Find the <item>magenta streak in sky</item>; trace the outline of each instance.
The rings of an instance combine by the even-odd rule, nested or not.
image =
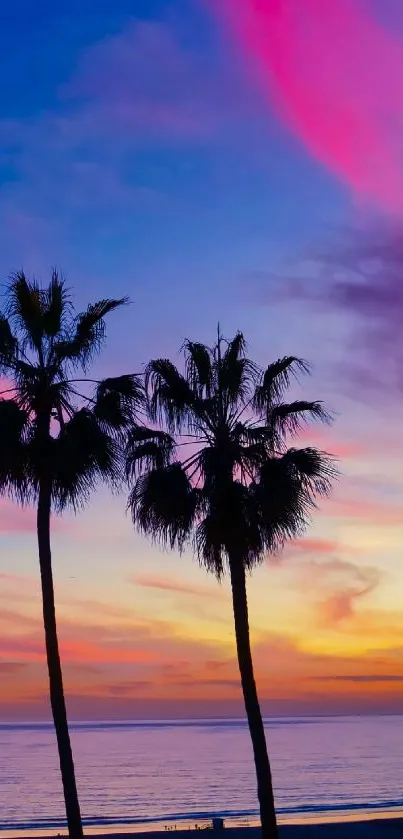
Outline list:
[[[356,196],[393,213],[403,213],[403,42],[370,15],[368,0],[219,0],[207,0],[240,46],[272,108],[306,146],[312,155],[345,182]]]

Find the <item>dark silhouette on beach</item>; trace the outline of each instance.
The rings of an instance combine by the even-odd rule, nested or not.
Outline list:
[[[46,288],[18,273],[12,278],[6,290],[5,305],[0,315],[0,373],[8,381],[0,395],[0,491],[22,504],[35,503],[37,507],[37,531],[50,697],[58,747],[69,835],[78,839],[83,833],[68,726],[57,631],[51,556],[50,525],[52,511],[61,512],[67,507],[78,509],[86,502],[100,479],[115,484],[122,476],[123,431],[135,421],[136,409],[143,400],[143,386],[135,376],[124,376],[97,381],[84,379],[86,370],[103,345],[105,334],[105,317],[127,301],[107,299],[88,306],[85,312],[76,315],[64,280],[54,271]]]
[[[181,550],[191,544],[201,564],[220,581],[228,570],[231,583],[237,652],[246,712],[253,746],[263,839],[278,837],[271,772],[263,723],[254,676],[249,632],[246,575],[270,554],[281,548],[286,540],[300,535],[305,529],[317,497],[327,495],[336,472],[332,458],[314,448],[287,448],[287,442],[310,420],[329,421],[329,416],[320,402],[297,401],[284,404],[283,397],[293,378],[309,370],[306,362],[294,357],[282,358],[263,370],[246,356],[244,336],[238,332],[231,341],[224,340],[219,331],[217,341],[212,348],[189,340],[183,346],[185,365],[183,374],[167,359],[152,360],[145,371],[149,418],[157,429],[133,428],[127,448],[127,473],[131,486],[129,502],[135,528],[161,544]]]

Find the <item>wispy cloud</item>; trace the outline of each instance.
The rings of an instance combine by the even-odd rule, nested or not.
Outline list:
[[[259,305],[272,305],[273,301],[279,305],[303,307],[321,325],[327,324],[330,332],[334,330],[339,342],[337,354],[340,358],[340,334],[344,343],[342,359],[331,364],[332,379],[356,398],[370,397],[373,404],[381,396],[391,402],[402,390],[403,340],[401,326],[403,315],[403,289],[401,281],[403,266],[402,224],[378,220],[359,227],[335,231],[327,241],[296,255],[293,267],[295,273],[250,272],[244,279],[251,277],[252,296]],[[335,453],[344,459],[369,454],[370,444],[357,440],[340,440],[340,448],[336,437],[334,444]]]
[[[352,674],[330,675],[324,677],[316,676],[311,678],[322,681],[325,679],[329,682],[330,681],[363,684],[386,683],[403,683],[403,674],[389,674],[381,673],[379,674]]]
[[[377,524],[375,526],[400,526],[402,522],[401,508],[398,506],[365,499],[339,497],[326,502],[325,514],[345,520],[351,520]]]
[[[349,316],[354,326],[351,337],[351,347],[356,355],[350,374],[354,387],[361,391],[383,392],[388,399],[393,398],[393,391],[401,392],[403,385],[402,369],[403,357],[403,341],[401,325],[403,316],[403,289],[401,280],[403,263],[402,227],[378,225],[378,228],[368,229],[351,235],[328,255],[328,275],[323,303],[344,316]]]
[[[296,539],[291,541],[287,544],[285,549],[286,553],[290,555],[317,554],[327,556],[340,552],[341,546],[336,540],[330,540],[306,537],[304,538]]]
[[[300,570],[301,578],[313,589],[315,604],[316,614],[320,624],[326,627],[335,626],[354,617],[358,601],[373,592],[379,585],[381,578],[381,573],[376,567],[360,565],[350,561],[335,557],[322,562],[312,561],[304,565]]]
[[[235,68],[216,51],[202,51],[193,42],[189,44],[186,34],[159,21],[131,20],[119,34],[104,39],[88,47],[82,55],[76,75],[63,91],[66,101],[76,101],[78,109],[73,119],[65,124],[66,136],[71,128],[72,136],[81,128],[85,135],[112,135],[115,143],[119,135],[125,146],[130,139],[138,144],[142,136],[151,137],[160,144],[168,140],[205,141],[233,123],[244,119],[251,105]]]
[[[200,584],[192,584],[180,581],[172,577],[164,577],[140,574],[130,577],[130,582],[142,587],[154,589],[165,592],[177,594],[189,595],[193,597],[204,598],[216,598],[222,596],[227,597],[226,593],[221,590],[219,586],[211,586]]]
[[[28,662],[4,661],[0,661],[0,674],[5,675],[13,675],[18,672],[26,668]]]
[[[20,631],[21,629],[26,630],[38,627],[38,619],[36,616],[27,614],[16,609],[6,608],[0,607],[0,625],[3,629],[11,626],[14,630],[16,626]]]
[[[131,680],[133,681],[122,682],[106,686],[105,692],[110,694],[112,697],[131,696],[136,696],[139,692],[143,693],[152,690],[153,686],[153,682],[149,680]]]

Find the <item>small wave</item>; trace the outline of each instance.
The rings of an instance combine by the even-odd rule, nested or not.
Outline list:
[[[71,731],[112,730],[121,730],[138,728],[143,729],[188,728],[201,728],[205,727],[230,729],[237,728],[247,728],[247,720],[243,718],[200,718],[198,719],[158,720],[137,720],[75,721],[70,722],[69,727]],[[328,717],[280,718],[265,717],[264,722],[266,727],[298,726],[329,723]],[[0,723],[0,731],[10,732],[43,731],[53,731],[53,722],[32,722]]]

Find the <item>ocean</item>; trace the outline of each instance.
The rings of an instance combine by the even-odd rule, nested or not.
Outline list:
[[[243,720],[190,720],[184,721],[89,722],[71,724],[71,732],[83,818],[87,833],[201,825],[214,815],[224,816],[226,823],[254,824],[258,815],[252,752],[246,725]],[[352,815],[401,811],[403,807],[403,717],[368,717],[270,719],[265,722],[273,772],[277,809],[281,820],[307,820]],[[49,724],[0,724],[0,837],[64,832],[65,825],[62,794],[54,732]]]

